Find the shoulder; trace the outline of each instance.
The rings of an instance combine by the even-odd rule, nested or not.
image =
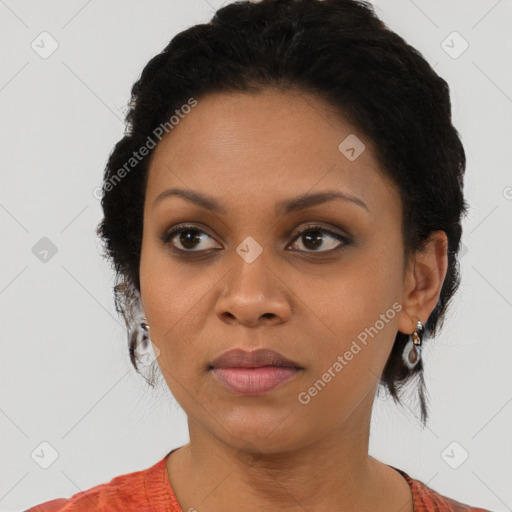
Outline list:
[[[23,512],[112,512],[134,510],[142,512],[152,509],[153,503],[149,502],[147,490],[152,485],[166,463],[164,458],[150,468],[117,476],[108,482],[98,485],[67,498],[61,498],[50,500],[32,507]]]
[[[487,509],[480,508],[463,503],[456,500],[440,494],[422,482],[418,480],[411,478],[408,474],[401,470],[394,468],[401,473],[408,482],[411,488],[414,500],[414,508],[415,512],[492,512]]]

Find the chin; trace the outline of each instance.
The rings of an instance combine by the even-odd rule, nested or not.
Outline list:
[[[223,421],[222,427],[216,426],[216,437],[228,445],[244,453],[251,453],[274,454],[296,450],[311,443],[311,436],[309,432],[298,432],[296,422],[290,422],[287,420],[279,422],[274,416],[274,421],[270,422],[263,420],[261,417],[252,419],[246,416],[245,421]]]

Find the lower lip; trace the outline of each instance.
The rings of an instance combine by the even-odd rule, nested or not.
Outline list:
[[[299,368],[267,366],[268,367],[250,368],[213,368],[212,371],[214,375],[225,387],[238,394],[251,395],[261,394],[269,391],[281,384],[288,381],[299,372]]]

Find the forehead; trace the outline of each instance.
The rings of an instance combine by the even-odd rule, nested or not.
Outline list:
[[[181,116],[179,121],[157,146],[150,161],[146,201],[151,201],[165,189],[173,187],[188,188],[219,196],[236,196],[239,200],[250,199],[287,198],[294,194],[303,194],[329,188],[335,188],[360,198],[377,212],[399,198],[398,192],[384,174],[375,156],[373,143],[323,100],[302,92],[266,90],[256,94],[234,93],[216,93],[198,99],[195,107]]]

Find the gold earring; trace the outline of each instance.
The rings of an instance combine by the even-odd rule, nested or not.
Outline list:
[[[422,332],[424,328],[422,322],[418,320],[416,326],[416,330],[412,334],[412,339],[410,338],[403,351],[402,358],[406,366],[411,370],[415,368],[420,360],[421,356],[422,342]]]

